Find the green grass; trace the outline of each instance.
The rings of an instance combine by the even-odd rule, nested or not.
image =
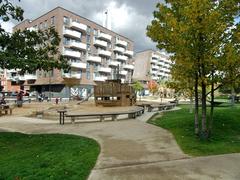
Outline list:
[[[214,116],[213,133],[210,139],[206,141],[201,140],[194,135],[194,114],[190,114],[189,111],[188,106],[180,106],[183,108],[180,110],[169,112],[165,112],[163,116],[159,118],[150,120],[149,123],[159,126],[168,130],[174,135],[177,142],[183,151],[187,154],[194,156],[200,156],[221,154],[230,153],[240,153],[240,105],[233,108],[229,107],[219,107],[215,108]]]
[[[94,166],[100,151],[100,148],[97,142],[91,139],[77,136],[56,134],[36,135],[29,135],[17,133],[0,132],[0,180],[11,179],[41,180],[48,179],[87,179],[88,176],[91,170]]]

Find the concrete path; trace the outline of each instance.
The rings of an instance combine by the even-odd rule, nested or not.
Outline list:
[[[96,165],[92,171],[89,178],[90,180],[131,179],[185,179],[240,179],[240,175],[238,170],[240,166],[240,155],[238,154],[217,157],[191,158],[184,154],[176,143],[171,133],[161,128],[145,123],[145,118],[154,114],[147,114],[139,119],[134,119],[122,121],[112,122],[84,123],[59,125],[57,122],[21,117],[0,117],[0,130],[17,131],[27,133],[59,133],[72,134],[90,137],[98,141],[101,146],[101,152],[97,161]]]

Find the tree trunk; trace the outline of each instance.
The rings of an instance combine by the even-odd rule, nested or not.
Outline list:
[[[195,83],[194,91],[195,99],[195,113],[194,120],[195,134],[198,135],[199,135],[199,123],[198,114],[199,110],[198,95],[198,75],[196,72]]]
[[[212,133],[213,119],[214,105],[214,83],[212,78],[211,89],[211,107],[210,112],[209,127],[208,134],[210,137]],[[213,78],[213,73],[212,76]]]
[[[190,98],[190,102],[189,113],[191,113],[192,115],[193,111],[193,96],[191,94]]]
[[[205,82],[200,83],[202,84],[202,127],[201,134],[201,138],[206,139],[207,139],[208,135],[207,137],[207,123],[206,125],[207,121],[206,112],[207,112],[206,99],[206,86]]]
[[[233,84],[231,87],[231,105],[234,106],[235,104],[235,90]]]

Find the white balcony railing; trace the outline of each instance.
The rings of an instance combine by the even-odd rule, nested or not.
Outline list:
[[[103,50],[98,50],[99,57],[101,55],[102,56],[111,57],[112,52],[111,51]]]
[[[101,63],[101,57],[97,56],[88,56],[87,59],[87,61],[99,63]]]
[[[108,41],[111,41],[112,37],[111,35],[100,32],[99,31],[98,38],[100,39]]]
[[[122,75],[126,76],[128,72],[124,70],[123,70],[118,73],[121,75]]]
[[[106,48],[107,46],[107,42],[96,39],[94,42],[94,45],[97,46],[103,47]]]
[[[104,81],[108,79],[106,76],[96,76],[92,79],[95,81]]]
[[[67,29],[66,28],[63,32],[64,35],[67,36],[74,38],[80,39],[81,37],[81,33],[73,30]]]
[[[84,32],[86,32],[87,28],[87,25],[85,25],[81,23],[72,21],[70,24],[70,27],[77,30]]]
[[[124,65],[123,69],[124,67],[124,69],[133,70],[134,68],[134,66],[129,64],[125,64],[127,65]]]
[[[87,45],[85,43],[77,42],[73,42],[73,41],[69,43],[69,45],[70,47],[82,50],[86,50],[87,49]]]
[[[68,56],[72,57],[79,58],[81,57],[81,53],[80,52],[71,50],[63,49],[63,54],[64,56]]]
[[[151,61],[152,64],[157,64],[159,62],[157,60],[153,59]]]
[[[125,49],[121,47],[117,47],[117,45],[113,50],[113,51],[121,53],[124,53],[125,51]]]
[[[159,69],[159,66],[155,65],[154,66],[153,64],[152,69]]]
[[[64,73],[63,76],[65,78],[72,78],[81,79],[81,74],[76,72],[71,72],[73,73]]]
[[[125,47],[127,46],[127,42],[122,40],[116,39],[116,45],[117,45]]]
[[[157,75],[158,71],[151,71],[151,74],[153,74]]]
[[[33,74],[25,74],[24,76],[25,80],[36,80],[37,78],[37,76]]]
[[[109,73],[111,73],[111,68],[107,67],[101,67],[97,70],[100,72]]]
[[[117,60],[126,61],[128,60],[128,57],[123,55],[116,55],[116,58]]]
[[[153,81],[154,80],[158,80],[160,78],[156,76],[152,76]]]
[[[131,57],[132,57],[134,53],[132,52],[134,51],[126,50],[124,53],[124,55]]]
[[[152,54],[152,59],[159,59],[159,56],[155,54]]]
[[[80,62],[71,62],[71,67],[82,69],[86,69],[86,63]]]
[[[116,67],[121,64],[119,63],[121,62],[114,61],[110,61],[109,66],[113,66]]]

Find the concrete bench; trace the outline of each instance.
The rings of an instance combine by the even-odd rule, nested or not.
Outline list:
[[[148,106],[148,112],[152,112],[152,110],[157,108],[159,110],[157,111],[169,110],[175,107],[177,105],[175,103],[171,103],[169,104],[153,104]]]
[[[121,112],[117,112],[99,113],[76,113],[78,114],[72,113],[67,113],[67,111],[65,110],[60,110],[58,111],[59,115],[59,123],[63,125],[66,117],[70,118],[72,123],[75,123],[75,119],[81,117],[99,118],[99,119],[101,122],[104,121],[105,118],[112,117],[110,118],[114,121],[116,121],[118,116],[121,115],[128,115],[128,118],[136,118],[138,116],[142,115],[144,112],[144,108],[140,107],[139,107],[135,110],[125,111]]]

